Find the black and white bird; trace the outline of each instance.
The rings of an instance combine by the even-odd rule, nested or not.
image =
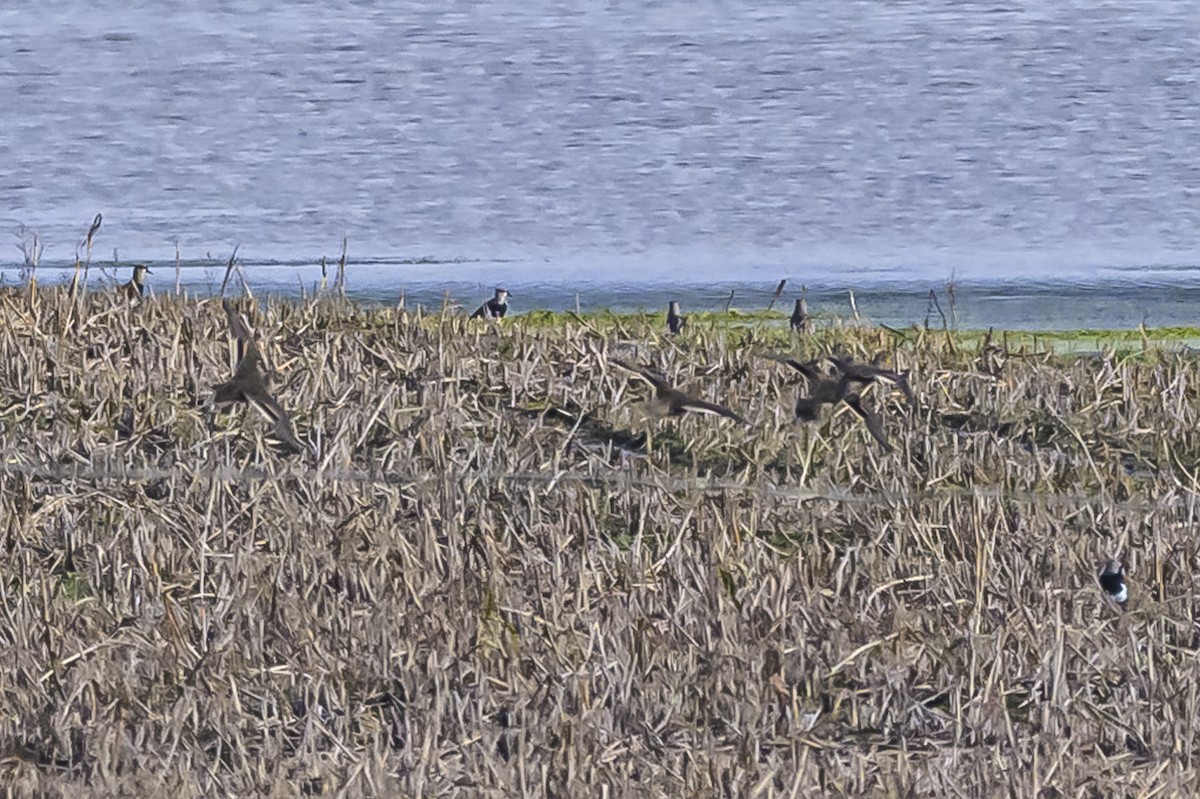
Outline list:
[[[132,279],[128,282],[121,285],[120,290],[123,296],[127,297],[132,302],[140,302],[144,294],[145,275],[153,273],[145,264],[136,264],[133,268],[133,272]]]
[[[1124,577],[1124,569],[1119,560],[1109,560],[1099,575],[1099,582],[1103,591],[1108,598],[1124,608],[1128,600],[1128,591]]]
[[[680,309],[679,302],[673,300],[669,302],[667,316],[668,331],[673,335],[679,334],[684,329],[688,319],[680,314]]]
[[[499,319],[504,317],[508,309],[508,301],[509,293],[507,289],[497,287],[492,299],[488,300],[469,316],[472,319],[482,318],[491,319]]]

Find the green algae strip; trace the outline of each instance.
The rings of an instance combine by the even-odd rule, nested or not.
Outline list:
[[[1053,351],[1058,354],[1090,353],[1111,350],[1118,352],[1134,352],[1145,348],[1178,347],[1200,348],[1200,327],[1162,327],[1158,328],[1056,330],[991,330],[991,342],[999,345],[1005,343],[1010,350],[1024,349],[1033,352]],[[583,312],[536,310],[513,316],[510,321],[529,327],[552,329],[579,322],[597,326],[665,323],[665,311],[617,312],[605,310]],[[688,330],[721,330],[757,329],[787,331],[790,314],[775,310],[748,311],[732,309],[728,311],[699,311],[686,313]],[[922,335],[949,335],[956,346],[980,346],[987,338],[990,331],[977,329],[948,330],[932,326],[927,329],[917,325],[901,328],[875,324],[869,321],[833,320],[814,315],[813,322],[817,333],[830,328],[861,327],[865,329],[885,329],[901,340],[914,339]]]

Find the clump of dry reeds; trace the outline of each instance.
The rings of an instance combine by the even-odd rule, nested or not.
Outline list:
[[[251,317],[279,399],[312,457],[277,453],[257,415],[209,407],[210,387],[229,378],[235,359],[220,302],[167,296],[133,306],[116,296],[42,291],[0,293],[0,593],[6,621],[0,633],[0,780],[12,794],[612,796],[989,795],[1182,795],[1195,783],[1193,752],[1198,705],[1195,508],[1199,366],[1193,356],[1160,350],[1065,359],[921,331],[825,330],[799,340],[783,329],[693,326],[669,339],[656,323],[595,316],[546,327],[509,319],[502,326],[324,299],[298,304],[271,300]],[[881,350],[913,379],[917,408],[876,386],[867,397],[883,413],[896,452],[884,455],[845,407],[802,429],[789,418],[799,384],[765,355],[847,353],[864,360]],[[644,385],[608,363],[613,356],[653,367],[678,386],[737,409],[753,427],[707,417],[647,418]],[[1132,601],[1124,612],[1105,601],[1095,575],[1110,555],[1128,566]]]

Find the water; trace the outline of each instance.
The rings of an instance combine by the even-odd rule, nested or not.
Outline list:
[[[955,277],[963,312],[1040,327],[1069,317],[1107,327],[1113,321],[1183,324],[1200,282],[1200,160],[1196,159],[1200,17],[1183,3],[789,2],[743,4],[673,0],[618,4],[486,0],[470,4],[334,2],[277,4],[231,0],[200,11],[167,10],[165,3],[62,0],[0,9],[0,226],[14,246],[22,223],[41,233],[44,267],[69,263],[95,212],[105,214],[94,257],[165,264],[181,251],[188,285],[202,286],[237,243],[253,280],[280,291],[313,282],[321,255],[335,258],[348,238],[351,287],[380,296],[453,290],[466,302],[499,281],[535,300],[572,308],[577,289],[590,304],[656,305],[669,284],[698,304],[723,305],[727,286],[766,293],[782,278],[835,294],[849,286],[900,302],[878,315],[899,323],[924,314],[924,296]],[[5,244],[0,259],[10,281],[22,253]]]

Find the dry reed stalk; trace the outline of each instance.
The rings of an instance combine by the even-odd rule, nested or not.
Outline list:
[[[917,330],[904,340],[873,328],[821,329],[797,342],[787,330],[724,331],[709,327],[669,342],[653,320],[591,318],[544,330],[517,320],[483,331],[453,314],[358,306],[333,296],[259,305],[256,332],[276,375],[272,387],[318,455],[315,466],[275,454],[257,417],[210,419],[203,402],[230,370],[227,325],[218,302],[170,295],[132,307],[105,293],[76,299],[49,287],[32,299],[0,291],[0,449],[1,606],[0,779],[14,793],[453,795],[962,795],[1186,795],[1196,777],[1196,516],[1200,361],[1165,350],[1068,358],[1021,355],[993,337],[975,348]],[[833,414],[799,430],[789,421],[798,386],[762,356],[798,345],[798,358],[889,350],[893,368],[910,370],[920,405],[909,414],[899,393],[870,387],[898,451],[883,457],[851,414]],[[754,430],[705,418],[646,419],[612,358],[635,358],[751,419]],[[1129,567],[1130,607],[1122,613],[1103,600],[1095,573],[1109,555]],[[655,452],[638,452],[639,431],[654,431]]]

